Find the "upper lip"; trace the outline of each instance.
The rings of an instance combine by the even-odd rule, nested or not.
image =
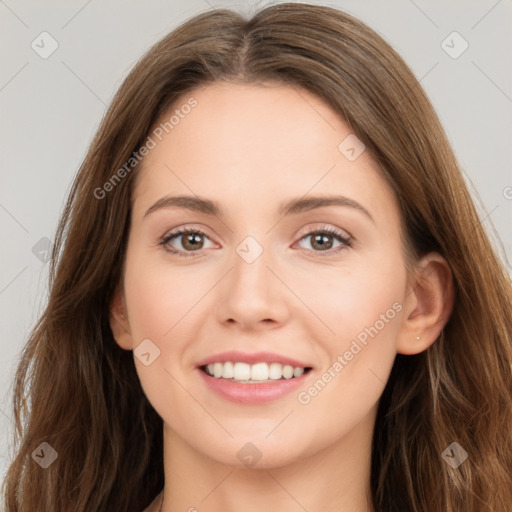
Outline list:
[[[218,362],[241,362],[253,365],[257,363],[265,362],[270,364],[274,362],[295,367],[307,368],[312,366],[292,358],[271,352],[266,352],[246,353],[238,351],[229,351],[227,352],[219,353],[206,358],[198,363],[199,367]]]

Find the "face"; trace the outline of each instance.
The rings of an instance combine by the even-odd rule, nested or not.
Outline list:
[[[261,455],[259,467],[279,466],[312,456],[349,438],[362,425],[371,423],[395,357],[407,293],[407,277],[403,258],[398,206],[392,192],[366,150],[354,159],[361,148],[351,136],[351,128],[326,104],[308,92],[281,85],[237,85],[217,83],[187,94],[172,108],[182,112],[172,129],[153,137],[156,144],[146,156],[134,190],[132,217],[122,288],[129,342],[123,348],[134,349],[136,367],[144,392],[165,423],[166,432],[198,452],[221,463],[240,466],[251,441]],[[192,96],[197,103],[193,108],[181,108]],[[177,195],[191,198],[177,203]],[[169,121],[172,111],[161,120]]]

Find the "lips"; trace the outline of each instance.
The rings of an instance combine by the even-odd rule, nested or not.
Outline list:
[[[245,353],[234,351],[229,351],[211,356],[199,362],[197,368],[201,379],[211,391],[222,398],[235,403],[247,405],[263,405],[288,395],[312,378],[312,366],[302,361],[278,354],[269,352]]]

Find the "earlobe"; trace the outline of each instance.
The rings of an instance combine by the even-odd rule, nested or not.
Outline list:
[[[133,341],[127,316],[125,300],[122,292],[119,288],[115,294],[110,307],[110,313],[109,322],[115,341],[120,347],[126,350],[133,350]]]
[[[448,262],[438,253],[429,253],[418,263],[416,276],[409,291],[404,310],[404,320],[398,337],[397,352],[408,355],[420,353],[434,343],[444,328],[453,310],[454,298],[453,276]]]

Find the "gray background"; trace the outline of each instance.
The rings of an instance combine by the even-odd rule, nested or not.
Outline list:
[[[215,7],[234,7],[247,14],[270,2],[164,1],[124,1],[76,0],[65,2],[0,0],[0,107],[1,131],[0,144],[0,232],[2,243],[0,275],[0,470],[4,476],[12,447],[11,387],[18,355],[45,302],[48,265],[44,260],[45,243],[53,239],[58,218],[71,183],[107,105],[129,70],[148,48],[188,17]],[[311,2],[339,8],[360,18],[383,36],[406,60],[433,102],[460,162],[484,224],[509,272],[512,252],[512,182],[510,145],[512,141],[512,93],[511,62],[512,0],[463,0],[447,2],[420,0],[371,1],[367,0],[335,2]],[[441,44],[455,30],[469,43],[469,48],[456,59],[448,55]],[[42,45],[39,35],[46,30],[58,43],[58,49],[45,60],[31,48],[31,43]],[[461,48],[461,41],[451,38],[446,41],[456,51]]]

